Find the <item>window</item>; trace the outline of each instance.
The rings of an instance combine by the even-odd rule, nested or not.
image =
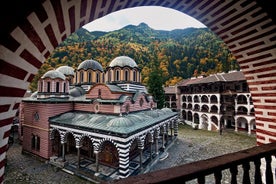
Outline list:
[[[116,76],[115,77],[116,81],[119,81],[120,79],[120,71],[118,70],[116,70]]]
[[[88,83],[91,83],[92,81],[92,76],[90,71],[88,74]]]
[[[126,104],[125,109],[126,113],[129,113],[130,108],[129,104]]]
[[[83,72],[80,72],[80,82],[82,83],[84,79],[84,75]]]
[[[36,135],[32,135],[31,146],[33,150],[39,151],[40,149],[40,137]]]
[[[143,98],[141,98],[139,102],[140,106],[141,107],[142,107],[144,102]]]
[[[34,114],[34,120],[38,121],[39,119],[39,114],[40,113],[36,112]]]
[[[94,108],[94,109],[96,113],[99,112],[99,107],[100,109],[99,104],[96,104]]]
[[[59,93],[59,82],[56,82],[56,92]]]
[[[50,82],[47,82],[47,92],[51,92],[51,86]]]
[[[99,83],[100,81],[100,76],[98,72],[96,74],[96,83]]]
[[[128,81],[129,79],[129,71],[127,70],[126,69],[124,73],[125,73],[124,79],[125,77],[125,81]]]
[[[66,91],[66,83],[64,83],[63,90],[64,94]]]
[[[136,71],[133,71],[133,81],[136,82]]]
[[[108,74],[108,81],[111,81],[111,71],[109,69]]]
[[[98,89],[98,97],[101,98],[101,89]]]

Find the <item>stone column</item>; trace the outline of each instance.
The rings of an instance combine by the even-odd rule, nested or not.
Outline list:
[[[140,154],[139,158],[140,156],[140,170],[144,169],[143,168],[143,161],[142,156],[143,158],[143,148],[139,148]]]
[[[99,175],[99,151],[95,150],[94,152],[95,156],[95,163],[96,165],[95,176]]]
[[[150,163],[152,160],[152,146],[153,142],[150,142]]]
[[[248,125],[248,135],[251,135],[251,125],[249,120]]]
[[[123,152],[119,152],[119,178],[125,178],[129,176],[129,152],[127,152],[121,151]]]
[[[162,148],[164,151],[165,147],[165,130],[163,130],[162,139]]]
[[[172,123],[170,127],[171,133],[171,139],[173,139],[173,125]]]
[[[236,116],[234,119],[235,123],[235,132],[238,132],[238,124]]]
[[[159,154],[158,147],[158,135],[156,135],[155,140],[155,152],[157,156]]]
[[[80,167],[80,146],[76,146],[77,150],[77,169],[81,168]]]
[[[66,161],[65,156],[65,146],[66,142],[61,142],[62,146],[62,161],[65,162]]]
[[[247,115],[249,116],[251,111],[250,106],[250,96],[248,94],[246,98],[247,98],[247,110],[248,108]]]

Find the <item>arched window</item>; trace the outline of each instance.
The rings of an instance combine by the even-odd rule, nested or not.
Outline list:
[[[51,92],[51,83],[49,82],[47,82],[47,92]]]
[[[59,93],[59,82],[56,82],[56,92]]]
[[[101,89],[98,89],[98,97],[101,98]]]
[[[88,72],[88,83],[91,83],[92,81],[92,76],[91,72]]]
[[[143,106],[144,102],[143,98],[141,98],[139,102],[141,108]]]
[[[133,71],[133,81],[136,82],[137,80],[136,81],[137,76],[136,75],[136,71]]]
[[[64,82],[63,89],[64,94],[66,91],[66,82]]]
[[[99,83],[100,81],[100,75],[97,71],[96,76],[96,83]]]
[[[111,81],[111,70],[109,70],[108,73],[108,81]]]
[[[80,82],[82,83],[84,79],[84,75],[83,72],[80,72]]]
[[[126,113],[129,113],[130,108],[129,104],[126,104],[125,109]]]
[[[116,70],[115,75],[115,79],[116,81],[120,81],[120,71],[118,70]]]
[[[124,75],[124,80],[127,81],[129,80],[129,71],[127,70],[125,70]]]
[[[76,77],[75,82],[78,83],[78,73],[75,74]]]
[[[37,151],[41,150],[40,149],[40,137],[39,137],[36,135],[32,135],[32,138],[31,143],[32,149],[36,150]]]

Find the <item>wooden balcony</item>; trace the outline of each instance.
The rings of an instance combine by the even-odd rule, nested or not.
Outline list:
[[[261,173],[261,159],[263,158],[266,163],[264,168],[265,172],[265,179],[264,183],[269,184],[273,183],[273,177],[271,165],[272,158],[276,153],[276,142],[273,143],[266,144],[237,152],[231,153],[205,160],[190,163],[166,169],[139,175],[135,176],[131,176],[127,178],[113,181],[109,181],[108,183],[125,184],[136,184],[159,183],[173,183],[175,184],[180,183],[182,184],[188,181],[194,180],[196,179],[198,184],[204,184],[206,176],[212,175],[213,183],[219,184],[222,183],[222,171],[229,170],[231,174],[231,184],[237,184],[237,174],[242,175],[243,184],[255,183],[256,184],[262,184]],[[253,163],[253,168],[251,168],[254,173],[254,181],[250,181],[250,168]],[[242,169],[240,172],[240,168]]]

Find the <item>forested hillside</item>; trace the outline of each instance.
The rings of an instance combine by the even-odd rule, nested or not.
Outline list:
[[[134,59],[142,70],[142,79],[144,84],[146,84],[150,72],[153,65],[157,63],[160,69],[163,73],[164,86],[172,85],[184,78],[189,78],[193,76],[206,75],[219,72],[227,72],[231,70],[239,69],[236,59],[232,55],[226,46],[216,35],[206,28],[189,28],[181,30],[165,31],[154,30],[143,23],[137,26],[130,25],[118,30],[110,32],[90,32],[85,29],[80,29],[69,37],[58,47],[55,50],[42,66],[34,80],[30,85],[30,90],[35,91],[37,86],[37,80],[47,71],[58,67],[62,65],[67,65],[76,68],[83,60],[90,59],[96,60],[102,64],[104,68],[117,56],[125,55]]]

